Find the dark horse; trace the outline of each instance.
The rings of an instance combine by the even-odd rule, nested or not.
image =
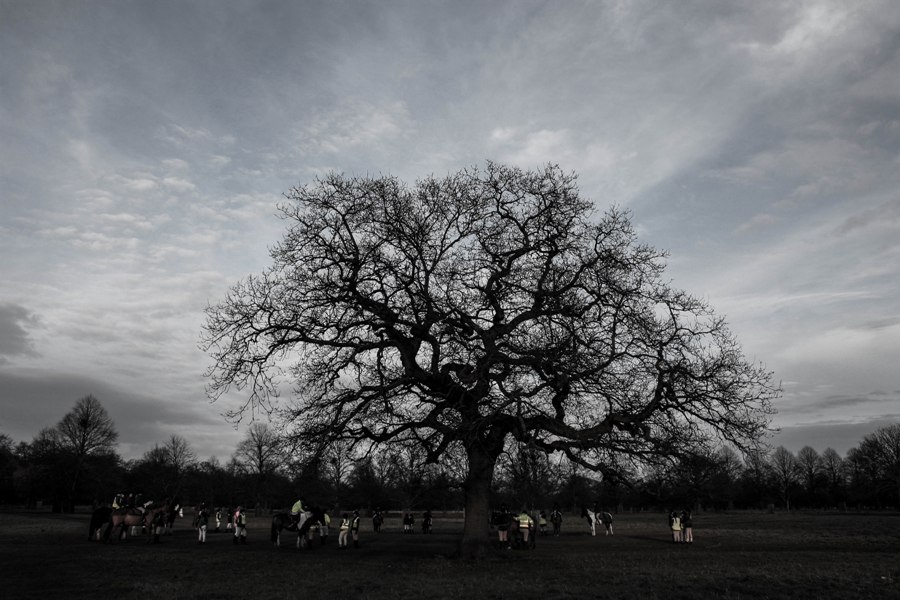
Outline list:
[[[324,523],[324,511],[317,507],[313,507],[308,510],[299,514],[296,518],[289,513],[284,512],[273,514],[271,530],[271,541],[276,546],[280,546],[281,530],[293,531],[297,531],[297,549],[301,548],[304,544],[307,534],[313,527],[320,523]]]
[[[384,520],[383,514],[377,508],[372,517],[373,523],[373,529],[375,533],[380,533]]]
[[[115,529],[119,531],[118,536],[120,540],[124,539],[127,527],[150,527],[153,522],[159,514],[169,510],[169,504],[154,506],[146,508],[126,507],[114,509],[108,506],[99,507],[92,514],[89,526],[89,541],[96,537],[105,541],[109,540],[111,532]],[[105,524],[106,528],[101,537],[100,531]]]
[[[167,509],[165,515],[164,533],[167,535],[173,535],[174,529],[174,522],[177,517],[183,517],[183,509],[178,502],[174,502],[167,505]]]

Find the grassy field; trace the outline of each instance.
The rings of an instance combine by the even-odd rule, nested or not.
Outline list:
[[[462,522],[436,519],[433,535],[403,535],[396,520],[387,520],[386,531],[376,536],[365,521],[359,549],[338,550],[334,531],[325,546],[299,552],[292,544],[276,549],[269,543],[268,518],[251,518],[248,545],[235,547],[227,533],[210,533],[206,546],[198,545],[188,517],[177,521],[175,535],[163,538],[161,544],[147,544],[142,538],[104,544],[87,541],[87,514],[59,515],[30,512],[0,512],[0,559],[3,571],[0,599],[30,599],[246,599],[314,598],[345,599],[482,599],[689,598],[900,599],[900,514],[767,513],[696,514],[693,545],[673,545],[662,514],[616,515],[614,537],[589,537],[581,519],[567,518],[561,537],[540,537],[535,550],[496,550],[484,561],[473,563],[453,559]]]

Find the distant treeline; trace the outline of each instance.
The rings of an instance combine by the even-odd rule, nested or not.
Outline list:
[[[203,501],[213,506],[243,506],[264,509],[288,508],[297,498],[331,509],[457,510],[463,508],[463,463],[426,464],[416,450],[399,445],[364,453],[348,444],[334,443],[315,456],[299,456],[267,424],[255,423],[226,463],[216,458],[200,461],[187,440],[176,435],[148,450],[139,460],[124,460],[114,451],[118,436],[111,420],[94,396],[83,397],[58,425],[41,430],[31,442],[14,443],[8,436],[0,433],[0,503],[7,505],[51,505],[54,511],[73,511],[75,505],[109,504],[117,493],[140,493],[145,499],[175,498],[187,506]],[[783,447],[739,453],[728,446],[676,460],[615,466],[605,477],[525,446],[511,447],[496,470],[493,501],[513,507],[548,508],[557,502],[565,511],[597,504],[609,510],[659,510],[688,507],[712,510],[779,507],[785,509],[855,508],[882,509],[900,506],[900,423],[884,427],[865,437],[843,457],[830,447],[821,453],[808,446],[794,454]]]

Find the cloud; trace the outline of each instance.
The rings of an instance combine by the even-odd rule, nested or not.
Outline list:
[[[809,446],[813,448],[820,454],[828,448],[832,448],[845,458],[851,448],[857,447],[864,437],[887,425],[900,422],[900,413],[894,412],[865,420],[844,422],[836,421],[785,426],[769,442],[773,447],[782,446],[795,453],[805,446]]]
[[[743,223],[735,229],[734,233],[737,235],[743,234],[758,228],[764,228],[772,225],[777,222],[777,218],[770,214],[765,213],[763,214],[759,214],[755,216],[748,221]]]
[[[162,396],[111,385],[93,377],[63,373],[48,374],[42,371],[21,370],[15,373],[0,369],[0,402],[4,407],[3,432],[17,441],[30,441],[42,428],[55,425],[74,405],[79,398],[91,394],[99,400],[111,417],[119,434],[119,451],[125,459],[137,458],[156,444],[162,444],[175,433],[186,438],[200,457],[216,456],[224,457],[231,456],[241,436],[222,416],[224,409],[209,404],[204,398],[188,399],[183,396]]]
[[[196,185],[182,178],[174,177],[164,177],[161,184],[168,189],[176,192],[183,193],[196,191]]]
[[[38,317],[30,312],[25,307],[15,304],[5,303],[0,305],[0,367],[13,358],[22,356],[33,357],[39,356],[33,346],[30,336],[30,330],[40,326],[40,321]]]
[[[167,169],[178,171],[184,171],[190,168],[190,163],[184,160],[178,158],[162,159],[161,161],[162,165]]]
[[[318,114],[311,119],[297,134],[297,140],[305,154],[338,154],[361,150],[365,152],[382,152],[395,143],[414,133],[415,125],[404,103],[400,101],[394,101],[377,104],[368,100],[357,98],[347,98],[332,110]]]

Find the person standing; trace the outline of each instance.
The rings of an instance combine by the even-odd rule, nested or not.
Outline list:
[[[220,528],[223,516],[222,509],[221,507],[217,507],[215,515],[215,519],[216,525],[215,532],[218,533],[220,532]]]
[[[509,548],[508,529],[511,518],[506,505],[501,503],[500,509],[494,516],[498,532],[498,541],[501,547],[505,547]]]
[[[247,533],[246,529],[247,523],[247,517],[241,506],[238,506],[233,516],[234,528],[234,533],[233,544],[239,544],[237,543],[246,544],[247,542]]]
[[[354,549],[359,547],[359,532],[361,520],[359,510],[354,510],[350,525],[350,529],[354,545]]]
[[[550,514],[550,520],[553,526],[553,530],[554,536],[559,536],[561,531],[562,517],[562,513],[558,504],[559,503],[555,503],[552,510]]]
[[[348,546],[347,542],[350,528],[350,520],[347,513],[343,513],[341,518],[342,518],[339,530],[339,548],[346,549]]]
[[[321,545],[326,545],[329,533],[329,529],[331,521],[331,517],[327,511],[323,511],[321,518],[319,522],[319,533]]]
[[[198,532],[198,543],[205,544],[209,518],[209,512],[205,503],[201,503],[197,510],[197,515],[196,519]]]
[[[693,543],[692,526],[692,514],[689,509],[685,509],[681,514],[682,536],[682,541],[685,543]]]
[[[673,543],[680,543],[682,539],[682,529],[681,520],[679,515],[676,511],[672,511],[669,516],[669,525],[672,532],[673,538]]]
[[[404,514],[403,521],[403,529],[404,533],[409,534],[413,534],[414,518],[413,513],[409,512]]]
[[[533,519],[524,507],[522,509],[517,517],[519,531],[521,532],[523,541],[527,547],[528,544],[530,533],[534,525]]]

